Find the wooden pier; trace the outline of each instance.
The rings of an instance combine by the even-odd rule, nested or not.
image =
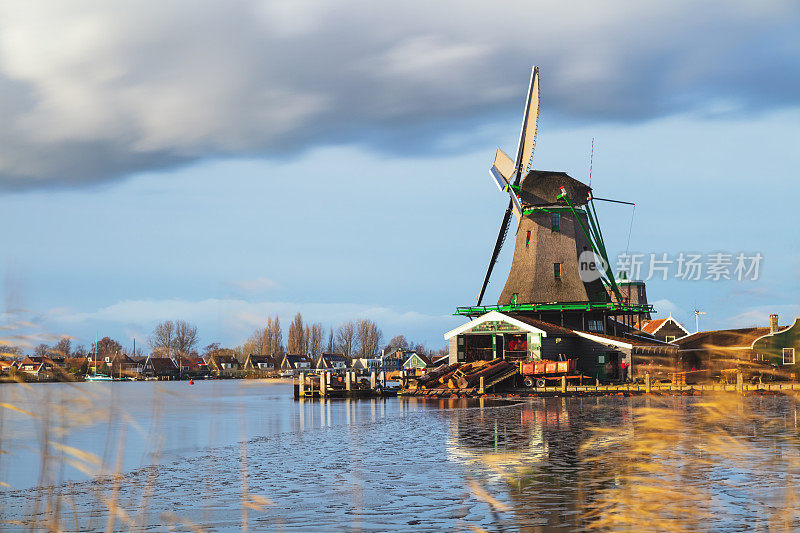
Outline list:
[[[747,384],[740,381],[735,384],[693,384],[649,383],[639,384],[635,383],[596,385],[570,385],[563,382],[558,386],[535,387],[529,388],[510,388],[506,390],[486,393],[491,396],[498,397],[547,396],[599,396],[653,394],[667,395],[692,394],[702,394],[722,392],[729,392],[742,394],[781,393],[792,391],[800,391],[800,383],[786,382]],[[447,397],[478,397],[486,394],[477,387],[466,389],[448,388],[426,389],[404,389],[397,393],[401,396],[432,397],[436,398]]]
[[[368,382],[366,376],[359,380],[359,374],[353,370],[348,370],[340,375],[330,371],[302,372],[294,379],[294,398],[352,398],[385,397],[397,396],[400,387],[387,387],[387,372],[379,372],[373,371],[368,375]]]

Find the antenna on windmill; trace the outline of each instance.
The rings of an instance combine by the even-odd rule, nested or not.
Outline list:
[[[592,176],[593,162],[594,144],[595,140],[593,136],[591,144],[590,160],[589,169],[588,186],[591,187]]]
[[[516,157],[513,161],[507,154],[498,147],[493,165],[490,170],[491,175],[500,190],[509,194],[509,203],[503,217],[497,239],[490,260],[484,280],[477,299],[477,306],[480,306],[494,266],[500,253],[507,234],[512,212],[519,220],[523,214],[522,206],[517,193],[517,188],[523,176],[531,166],[538,126],[539,100],[539,69],[533,66],[524,111],[523,119]]]
[[[701,311],[697,309],[695,309],[694,312],[696,320],[696,332],[699,332],[699,315],[703,314],[707,314],[706,313],[705,311]]]

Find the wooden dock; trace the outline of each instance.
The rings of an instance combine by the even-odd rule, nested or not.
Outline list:
[[[301,372],[294,380],[294,399],[307,398],[352,398],[389,397],[398,396],[399,387],[387,387],[387,372],[374,372],[369,373],[369,382],[365,383],[366,379],[358,380],[358,375],[355,371],[349,370],[343,374],[343,384],[338,376],[334,380],[334,373],[326,371],[314,372]]]
[[[602,396],[652,394],[664,395],[695,394],[703,394],[725,392],[744,394],[775,393],[783,393],[791,391],[800,391],[800,383],[784,382],[745,384],[740,380],[735,384],[711,384],[637,383],[594,385],[570,385],[563,380],[559,386],[534,387],[530,388],[511,388],[501,391],[488,392],[488,395],[495,397],[554,396]],[[432,397],[436,398],[447,397],[478,397],[486,395],[478,388],[463,389],[451,388],[439,388],[435,389],[404,389],[399,392],[399,396]]]
[[[569,384],[564,376],[557,386],[523,388],[505,386],[509,379],[516,375],[516,370],[503,373],[485,382],[481,377],[478,386],[467,388],[399,388],[387,386],[387,373],[374,371],[360,379],[355,371],[349,370],[338,376],[331,372],[302,372],[294,380],[294,398],[358,398],[402,396],[444,398],[458,397],[465,398],[486,396],[516,398],[520,397],[637,395],[641,394],[672,395],[704,394],[722,392],[745,394],[784,393],[791,391],[800,391],[800,382],[744,383],[741,373],[736,378],[736,383],[720,383],[686,384],[681,378],[670,382],[650,382],[650,376],[646,375],[643,383],[595,384],[591,385]]]

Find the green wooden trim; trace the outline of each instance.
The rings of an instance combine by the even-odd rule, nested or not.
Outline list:
[[[570,207],[563,207],[557,206],[555,207],[534,207],[523,210],[523,215],[533,214],[538,213],[567,212],[572,212],[576,211],[580,213],[586,212],[580,208],[571,209]]]
[[[594,239],[583,223],[568,195],[565,192],[558,195],[556,199],[564,199],[572,210],[593,250],[593,251],[603,259],[605,263],[605,267],[604,271],[611,287],[619,301],[623,299],[614,279],[613,273],[610,268],[609,261],[603,244],[602,237],[598,234]],[[594,229],[595,224],[590,211],[586,210],[587,218]]]
[[[458,307],[454,315],[459,316],[478,316],[492,311],[507,312],[516,312],[577,311],[605,311],[622,314],[655,313],[652,304],[632,304],[616,302],[564,302],[562,303],[531,303],[514,305],[476,306]]]

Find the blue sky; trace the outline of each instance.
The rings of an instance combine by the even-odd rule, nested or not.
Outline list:
[[[227,10],[212,2],[188,16],[179,2],[167,9],[155,3],[88,4],[80,10],[59,4],[34,12],[12,1],[0,15],[0,117],[7,126],[0,151],[0,200],[7,224],[0,256],[7,310],[26,309],[6,320],[30,319],[38,336],[69,334],[88,344],[96,333],[141,342],[159,319],[185,319],[199,324],[202,342],[237,344],[275,312],[287,323],[296,311],[329,327],[350,319],[373,317],[388,337],[400,333],[434,347],[443,346],[442,333],[461,323],[451,312],[474,302],[506,202],[487,176],[496,145],[514,151],[530,64],[541,64],[542,114],[533,166],[587,179],[590,139],[596,139],[592,184],[596,195],[637,202],[630,251],[645,253],[760,252],[764,257],[758,282],[657,280],[648,282],[648,294],[662,316],[671,313],[693,330],[695,306],[705,311],[702,328],[762,325],[771,311],[785,323],[800,314],[797,196],[800,130],[798,9],[790,3],[710,4],[700,11],[681,1],[645,10],[611,2],[598,17],[592,2],[576,17],[547,2],[540,7],[547,25],[527,6],[523,19],[540,25],[528,40],[486,36],[481,22],[496,15],[477,5],[444,25],[437,6],[426,23],[417,21],[423,5],[392,7],[393,15],[354,11],[351,3],[239,3]],[[599,214],[611,255],[626,249],[631,208],[604,204]],[[506,246],[485,301],[496,300],[510,264],[512,247]],[[381,27],[353,34],[352,27],[367,20]],[[267,13],[260,25],[247,20],[247,12]]]

